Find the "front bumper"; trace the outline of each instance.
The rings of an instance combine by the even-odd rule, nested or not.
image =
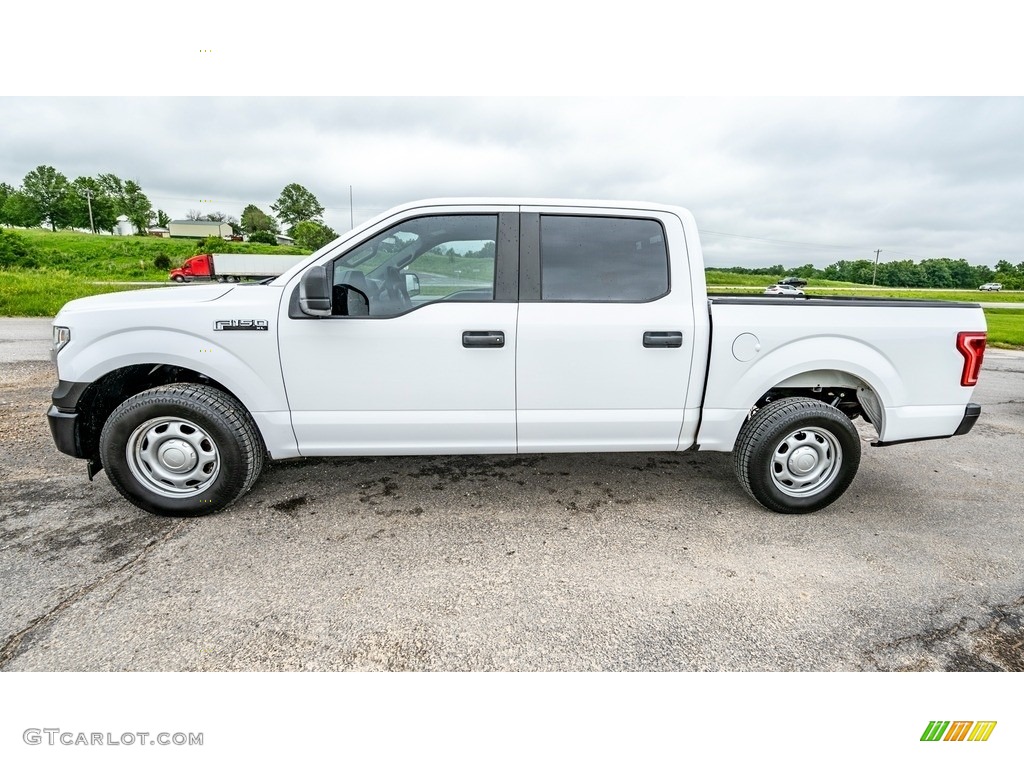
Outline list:
[[[76,458],[86,458],[81,449],[78,439],[77,421],[79,414],[60,409],[56,405],[52,405],[47,412],[47,417],[54,442],[59,451]]]
[[[52,393],[52,404],[47,413],[50,430],[57,448],[62,452],[76,458],[87,458],[81,446],[79,438],[80,426],[78,407],[79,401],[89,384],[84,382],[73,382],[60,380]]]

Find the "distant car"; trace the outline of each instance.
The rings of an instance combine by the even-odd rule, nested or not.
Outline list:
[[[807,280],[803,278],[795,276],[790,276],[779,281],[778,285],[788,285],[800,288],[807,286]]]
[[[1001,291],[1002,287],[1002,283],[987,283],[980,286],[979,289],[981,291]]]
[[[776,295],[799,296],[805,295],[803,291],[791,285],[781,283],[767,287],[764,292],[765,295]]]

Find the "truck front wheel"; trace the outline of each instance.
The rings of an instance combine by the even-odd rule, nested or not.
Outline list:
[[[257,428],[244,408],[236,399],[213,387],[195,384],[173,384],[148,390],[129,398],[115,409],[105,423],[100,437],[100,452],[102,463],[112,484],[131,503],[152,513],[170,516],[199,516],[225,508],[247,491],[256,480],[262,468],[265,449]]]
[[[842,495],[855,477],[859,465],[861,450],[859,434],[850,420],[838,409],[816,400],[801,398],[784,398],[759,409],[741,428],[734,451],[734,469],[745,491],[760,504],[773,511],[785,513],[807,513],[826,507]]]

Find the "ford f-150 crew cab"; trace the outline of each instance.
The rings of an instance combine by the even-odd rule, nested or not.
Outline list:
[[[800,296],[707,296],[702,253],[694,218],[683,208],[642,203],[544,200],[425,200],[396,208],[347,233],[279,276],[261,284],[192,286],[110,294],[72,301],[54,318],[53,351],[59,379],[47,417],[58,449],[87,460],[90,479],[102,467],[116,489],[135,505],[161,515],[199,515],[228,506],[255,483],[265,460],[316,456],[711,450],[733,452],[735,472],[749,496],[778,512],[810,512],[832,503],[848,488],[859,466],[862,442],[852,420],[863,417],[877,433],[876,446],[965,434],[982,410],[970,401],[985,350],[986,328],[981,308],[969,303]]]

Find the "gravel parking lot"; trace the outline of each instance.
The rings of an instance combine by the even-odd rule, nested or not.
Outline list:
[[[253,491],[232,508],[213,517],[179,520],[154,517],[125,503],[102,474],[88,483],[83,463],[55,451],[44,416],[56,375],[47,358],[47,322],[0,320],[0,670],[1024,670],[1024,476],[1024,353],[990,350],[976,395],[985,412],[968,437],[876,449],[866,446],[858,478],[838,504],[810,516],[769,514],[746,497],[733,477],[730,456],[700,453],[302,460],[270,465]]]

